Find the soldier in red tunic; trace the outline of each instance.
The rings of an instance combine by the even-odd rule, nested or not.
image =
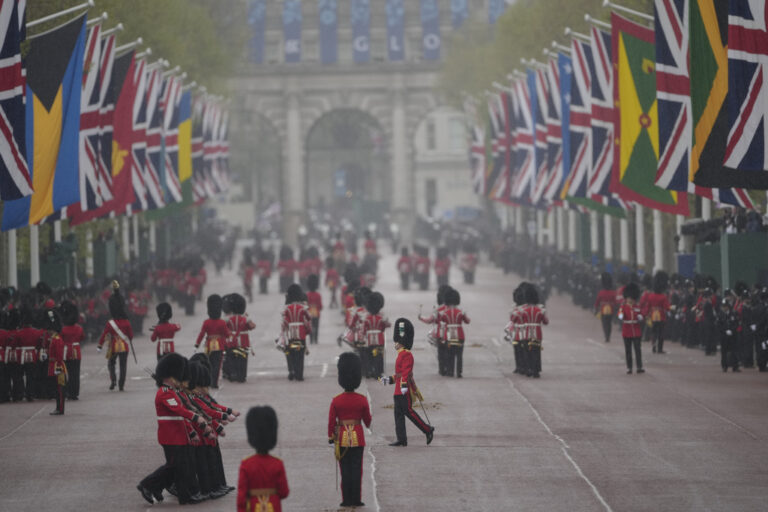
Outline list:
[[[335,445],[335,454],[341,471],[342,507],[360,507],[365,506],[361,499],[362,464],[365,442],[363,425],[370,427],[372,420],[368,401],[364,395],[355,392],[361,383],[362,373],[360,358],[354,352],[346,352],[340,355],[337,365],[338,373],[338,383],[345,391],[332,399],[329,411],[328,430],[328,441]]]
[[[81,349],[81,344],[84,339],[84,330],[78,323],[80,317],[78,309],[76,305],[69,301],[64,301],[60,307],[60,313],[63,326],[60,334],[64,343],[64,357],[67,373],[67,398],[71,400],[79,400],[80,376],[80,369],[82,356]]]
[[[429,289],[429,272],[431,263],[428,255],[429,253],[428,248],[420,246],[415,246],[414,251],[416,254],[414,258],[414,272],[416,281],[419,283],[419,289],[423,291]]]
[[[45,336],[45,331],[33,327],[34,315],[32,310],[28,308],[24,308],[21,313],[21,328],[17,330],[14,335],[16,351],[16,359],[21,367],[20,376],[23,376],[23,387],[19,386],[18,394],[22,388],[24,397],[30,402],[34,400],[35,392],[38,385],[38,376],[36,371],[39,358],[39,351]],[[17,398],[21,399],[21,393]]]
[[[463,324],[469,324],[470,320],[466,313],[459,308],[460,300],[460,295],[458,291],[450,287],[444,294],[444,299],[446,307],[440,315],[438,320],[443,326],[443,333],[445,341],[447,345],[446,376],[454,376],[454,365],[455,367],[455,374],[457,378],[462,378],[463,364],[463,352],[465,337]]]
[[[248,332],[256,328],[256,324],[246,315],[246,302],[244,296],[237,294],[231,294],[229,297],[229,302],[232,314],[227,321],[227,326],[232,335],[232,349],[228,353],[228,357],[231,355],[233,359],[230,376],[232,381],[241,382],[246,382],[248,361],[249,352],[253,352],[250,342],[250,338]]]
[[[307,285],[308,289],[307,296],[308,309],[311,320],[312,331],[310,337],[310,344],[318,344],[319,326],[320,315],[323,308],[322,298],[321,294],[317,291],[319,284],[319,278],[317,274],[310,274],[307,278]]]
[[[208,296],[207,305],[209,319],[205,320],[195,343],[195,350],[197,350],[205,337],[205,346],[204,350],[210,361],[211,367],[212,388],[218,389],[219,376],[222,364],[222,351],[226,350],[228,340],[231,335],[230,331],[227,327],[226,322],[221,318],[222,310],[222,297],[216,294]]]
[[[50,341],[48,348],[48,364],[47,375],[49,379],[53,381],[55,388],[56,409],[49,414],[53,415],[63,415],[65,407],[65,391],[67,380],[67,369],[65,365],[65,345],[60,335],[62,328],[60,315],[56,309],[48,309],[46,312],[46,317],[45,321]]]
[[[465,284],[474,284],[476,268],[478,263],[477,247],[472,242],[467,242],[464,246],[464,251],[461,257],[460,266],[463,273],[464,281]]]
[[[667,274],[662,271],[658,271],[654,277],[653,286],[653,292],[646,295],[646,299],[643,307],[641,311],[644,317],[651,322],[652,352],[662,354],[667,353],[663,351],[664,340],[664,331],[667,318],[667,314],[670,309],[670,303],[666,291],[669,279]]]
[[[367,365],[364,369],[367,378],[380,378],[384,370],[384,360],[385,330],[392,325],[388,321],[380,312],[384,305],[384,298],[382,294],[378,292],[373,292],[367,297],[366,306],[367,315],[363,322],[361,332],[361,339],[365,344],[367,351]]]
[[[619,320],[622,321],[622,335],[624,339],[627,370],[627,374],[632,374],[633,370],[632,350],[634,350],[637,368],[637,373],[644,373],[642,361],[641,346],[642,326],[643,316],[637,303],[640,293],[639,287],[636,283],[632,282],[625,286],[623,291],[624,301],[619,307],[618,316]]]
[[[446,308],[444,301],[445,292],[451,288],[447,284],[438,288],[436,300],[437,304],[431,315],[427,317],[422,315],[420,310],[418,318],[421,322],[433,325],[427,335],[428,342],[436,347],[439,375],[444,376],[447,372],[447,347],[444,335],[444,327],[440,320],[440,316]]]
[[[525,355],[527,367],[527,376],[536,378],[540,378],[541,366],[542,332],[542,326],[548,324],[548,319],[543,305],[539,304],[539,295],[538,291],[534,285],[529,283],[525,283],[524,292],[524,296],[526,304],[521,308],[520,317],[524,333],[523,333]]]
[[[397,440],[389,446],[407,446],[407,436],[405,424],[406,416],[426,435],[427,446],[432,442],[435,427],[427,424],[421,418],[412,408],[412,397],[415,396],[420,399],[420,394],[413,377],[414,356],[410,350],[413,344],[414,331],[412,323],[404,318],[400,318],[395,321],[393,339],[398,354],[395,365],[395,375],[381,378],[383,384],[394,384],[394,415]]]
[[[616,298],[616,292],[613,288],[613,281],[610,273],[604,272],[601,276],[601,282],[602,288],[598,293],[595,301],[594,308],[596,314],[600,317],[604,334],[604,340],[606,343],[610,342],[610,338],[613,318],[617,303]]]
[[[410,258],[408,248],[404,247],[401,250],[401,255],[397,263],[397,268],[400,278],[401,290],[409,291],[410,279],[413,270],[411,256]]]
[[[272,268],[272,256],[268,250],[260,250],[257,264],[257,268],[259,279],[259,293],[263,295],[268,293],[268,282],[271,276]]]
[[[451,263],[448,250],[447,248],[442,247],[437,249],[437,255],[434,264],[434,269],[438,286],[443,285],[448,285],[449,281],[449,275]]]
[[[253,265],[251,249],[246,247],[243,252],[243,257],[240,266],[240,270],[239,274],[243,280],[243,287],[245,295],[251,303],[253,299],[253,279],[255,271],[254,265]]]
[[[237,494],[237,512],[260,512],[264,511],[281,512],[281,501],[289,496],[289,489],[285,470],[282,460],[268,454],[275,446],[277,441],[278,421],[274,410],[270,406],[252,407],[245,418],[249,444],[256,450],[256,454],[242,460],[240,467]]]
[[[515,368],[513,373],[522,374],[527,374],[526,355],[523,345],[523,329],[521,312],[525,303],[524,288],[518,286],[513,293],[513,300],[515,305],[510,314],[510,318],[509,322],[505,328],[505,340],[512,343],[514,352]]]
[[[326,269],[325,286],[330,290],[330,298],[329,309],[333,309],[338,308],[338,303],[336,295],[336,291],[339,285],[340,277],[338,272],[334,266],[334,262],[332,257],[327,257],[325,264]]]
[[[129,345],[133,337],[133,332],[125,308],[125,301],[120,293],[118,281],[112,281],[113,292],[109,299],[109,310],[112,317],[106,324],[99,340],[97,349],[100,353],[105,342],[109,345],[106,356],[108,360],[108,367],[111,384],[109,389],[114,390],[117,381],[120,391],[124,391],[126,377],[127,361],[129,350]],[[120,371],[119,382],[116,375],[116,365],[119,360]]]
[[[176,332],[180,331],[181,327],[179,324],[174,324],[169,322],[172,316],[172,306],[164,302],[156,305],[156,311],[158,318],[158,324],[151,329],[152,333],[150,339],[153,342],[157,342],[157,359],[159,360],[166,354],[175,352],[175,344],[174,339]]]
[[[311,333],[311,320],[306,303],[306,296],[300,286],[294,283],[289,286],[286,292],[286,305],[282,312],[281,336],[278,341],[282,341],[281,345],[286,355],[288,367],[288,376],[289,380],[303,381],[304,357],[307,351],[306,344],[306,336]]]

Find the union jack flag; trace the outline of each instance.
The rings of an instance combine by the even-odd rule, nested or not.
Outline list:
[[[591,79],[591,113],[592,141],[592,158],[591,173],[589,177],[588,194],[610,197],[610,179],[613,166],[613,141],[614,137],[613,128],[614,119],[613,106],[613,75],[611,55],[611,34],[592,26],[591,35],[591,46],[593,54],[594,73]]]
[[[146,203],[142,209],[149,210],[165,207],[165,200],[160,179],[164,165],[162,155],[163,146],[162,127],[163,113],[161,107],[161,96],[163,85],[162,71],[156,67],[147,71],[146,104],[146,145],[145,164],[143,168],[143,181],[146,191]]]
[[[548,117],[548,86],[545,71],[540,68],[531,72],[533,77],[533,82],[531,86],[531,100],[534,124],[534,143],[535,175],[530,196],[531,202],[535,204],[539,203],[543,197],[549,175],[549,171],[547,159],[547,126],[546,121]]]
[[[148,73],[146,69],[146,59],[141,59],[136,62],[132,79],[135,86],[135,95],[132,114],[132,128],[129,139],[132,154],[130,174],[134,192],[134,202],[129,207],[132,212],[147,210],[149,205],[148,192],[148,185],[145,180],[146,156],[147,151],[148,107]]]
[[[529,78],[517,80],[513,85],[515,100],[513,104],[515,124],[515,166],[516,170],[512,186],[512,198],[526,202],[529,195],[529,188],[535,172],[534,137],[531,97],[529,90]]]
[[[594,66],[591,47],[588,42],[572,39],[571,49],[573,72],[571,84],[569,138],[570,136],[570,181],[567,192],[568,196],[586,198],[587,192],[588,177],[591,173],[592,156],[591,99],[591,80],[594,73]]]
[[[729,4],[728,19],[728,104],[729,130],[726,147],[725,162],[726,167],[747,171],[759,171],[768,170],[768,152],[766,152],[766,135],[768,131],[766,120],[768,113],[768,11],[765,0],[731,0]]]
[[[551,201],[555,198],[560,189],[561,181],[563,174],[562,133],[562,105],[560,93],[560,73],[557,58],[553,58],[548,61],[546,72],[547,86],[547,116],[546,120],[547,130],[547,159],[548,175],[543,195],[546,200]]]
[[[207,192],[205,184],[204,140],[203,133],[203,116],[205,112],[205,100],[202,98],[196,98],[194,104],[193,112],[192,139],[192,155],[193,174],[192,178],[193,198],[195,204],[201,203],[207,196]]]
[[[504,92],[492,96],[489,102],[489,114],[495,135],[494,160],[494,168],[489,183],[490,189],[489,198],[496,200],[506,200],[509,196],[509,182],[511,151],[511,139],[509,98]]]
[[[182,92],[182,81],[175,77],[169,77],[165,82],[162,95],[161,106],[163,113],[163,141],[164,169],[162,175],[162,182],[167,198],[173,202],[182,202],[181,184],[179,180],[178,152],[179,148],[178,140],[179,130],[180,103]]]
[[[26,30],[25,13],[26,0],[4,0],[0,6],[0,40],[3,44],[0,48],[0,199],[5,200],[17,199],[31,195],[33,191],[31,177],[26,160],[25,123],[25,71],[22,66],[20,46],[25,37]]]
[[[223,192],[227,190],[229,186],[228,171],[228,161],[229,153],[227,137],[228,119],[228,112],[217,105],[216,117],[214,121],[213,138],[213,149],[212,176],[218,191]]]
[[[469,158],[471,177],[474,193],[481,195],[485,195],[485,135],[477,119],[477,111],[472,98],[467,97],[464,102],[464,109],[469,138]]]

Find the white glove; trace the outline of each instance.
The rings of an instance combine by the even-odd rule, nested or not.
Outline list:
[[[97,346],[97,352],[101,353],[100,352],[102,351],[102,347],[101,346]]]
[[[386,376],[379,379],[383,386],[384,385],[392,384],[393,382],[393,380],[391,376]]]
[[[752,331],[756,331],[757,327],[756,324],[752,324],[751,323],[750,328]]]
[[[40,359],[43,361],[46,361],[48,358],[47,354],[43,353],[40,355]]]
[[[731,330],[726,330],[726,335],[731,336],[733,334]]]
[[[644,317],[642,316],[644,315],[638,314],[638,319],[639,321],[643,321]]]

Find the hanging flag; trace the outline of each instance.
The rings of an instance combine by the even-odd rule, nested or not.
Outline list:
[[[494,153],[496,161],[494,167],[492,177],[488,182],[490,188],[489,198],[497,201],[508,202],[510,197],[509,182],[511,170],[511,126],[510,119],[511,111],[510,98],[508,94],[502,91],[491,98],[489,108],[489,114],[493,116],[492,123],[496,135]]]
[[[504,12],[507,6],[506,4],[506,0],[489,0],[488,4],[489,24],[494,25],[498,19]]]
[[[148,193],[146,203],[142,209],[146,211],[165,207],[165,202],[161,181],[164,170],[163,143],[163,121],[164,113],[162,107],[162,99],[163,89],[168,87],[171,78],[163,79],[161,70],[157,67],[147,72],[147,84],[146,115],[147,119],[145,164],[143,173],[145,185]]]
[[[26,105],[26,157],[32,171],[33,195],[6,202],[3,213],[2,224],[3,231],[37,223],[64,207],[79,201],[79,178],[78,149],[80,125],[80,107],[86,34],[85,15],[53,30],[28,39],[30,48],[25,60],[27,72]]]
[[[370,59],[370,7],[369,0],[352,0],[350,18],[352,30],[352,38],[353,60],[356,63],[367,63]]]
[[[387,20],[388,56],[390,61],[401,61],[405,59],[404,42],[404,9],[403,0],[387,0],[386,8]]]
[[[500,105],[496,94],[491,94],[488,99],[488,118],[489,120],[488,129],[490,157],[486,160],[487,170],[485,181],[487,185],[487,197],[490,199],[498,199],[502,193],[503,183],[503,173],[504,157],[502,143],[503,135],[501,126],[499,109]]]
[[[249,55],[251,62],[259,64],[264,63],[264,39],[266,24],[266,0],[250,0],[248,8],[248,24],[251,31],[251,35],[249,41]]]
[[[538,69],[531,72],[534,80],[529,85],[531,92],[532,113],[534,130],[534,151],[535,173],[531,186],[530,199],[532,204],[537,205],[542,199],[549,174],[547,155],[547,126],[546,122],[548,115],[548,88],[545,70]]]
[[[326,64],[334,64],[337,60],[337,4],[336,0],[319,0],[318,9],[318,21],[320,56],[321,63]]]
[[[560,76],[560,71],[557,58],[548,60],[545,76],[547,91],[546,97],[547,105],[546,130],[546,142],[547,146],[546,155],[548,174],[546,178],[543,198],[548,201],[553,201],[559,191],[563,172],[563,157],[562,142],[563,124],[561,108],[562,104]]]
[[[113,121],[115,105],[120,88],[113,87],[115,56],[116,36],[113,34],[101,39],[100,85],[102,101],[99,111],[99,145],[100,153],[98,173],[98,194],[102,199],[102,204],[109,201],[113,200],[112,164],[113,134]]]
[[[686,193],[666,190],[655,185],[654,181],[658,162],[659,140],[656,90],[654,32],[613,13],[612,18],[612,55],[616,74],[614,82],[614,100],[618,106],[615,110],[614,132],[616,139],[614,157],[614,167],[611,177],[611,191],[618,194],[623,199],[665,212],[684,215],[689,211]]]
[[[439,9],[437,0],[421,0],[420,9],[422,28],[422,35],[423,57],[426,60],[439,60],[441,48]]]
[[[132,119],[132,130],[127,141],[132,154],[130,175],[134,193],[134,200],[132,204],[127,205],[126,214],[153,209],[154,203],[152,193],[158,194],[149,188],[154,184],[148,178],[151,169],[147,164],[147,130],[149,122],[148,114],[149,92],[149,74],[146,68],[146,59],[139,59],[136,63],[132,79],[136,85],[136,91],[131,119]]]
[[[204,96],[195,98],[193,105],[192,116],[191,150],[192,168],[192,181],[193,199],[196,204],[200,204],[207,196],[207,191],[205,185],[204,141],[203,132],[203,117],[205,113],[205,107],[206,101]]]
[[[284,0],[283,5],[283,24],[284,54],[285,62],[290,63],[300,62],[301,56],[302,9],[301,0]]]
[[[179,104],[179,115],[178,158],[179,180],[182,192],[183,204],[190,204],[192,201],[192,144],[192,100],[190,91],[186,91],[182,93]]]
[[[526,78],[517,80],[514,84],[516,100],[514,104],[516,111],[514,116],[515,120],[515,177],[512,184],[512,197],[515,202],[529,203],[530,189],[535,173],[535,155],[534,138],[533,101],[530,88],[534,80],[532,71],[528,71]]]
[[[450,4],[451,10],[452,25],[455,30],[461,27],[469,16],[468,7],[468,0],[451,0]]]
[[[593,77],[595,72],[591,45],[587,42],[573,39],[571,45],[572,65],[572,77],[570,91],[568,137],[570,150],[568,160],[570,169],[567,184],[563,191],[562,199],[581,198],[586,198],[588,181],[592,164],[591,90]]]
[[[26,158],[25,129],[25,82],[21,54],[21,43],[25,38],[25,1],[11,0],[0,3],[0,40],[3,44],[0,48],[0,73],[3,78],[0,82],[0,199],[6,201],[28,196],[33,193],[32,182]]]
[[[611,45],[611,35],[593,26],[591,33],[591,45],[593,53],[594,72],[591,82],[591,104],[592,154],[591,173],[588,177],[588,188],[587,192],[589,196],[595,195],[610,196],[610,178],[613,167],[614,139],[613,76]]]
[[[161,182],[166,204],[182,201],[182,193],[179,175],[179,135],[180,113],[180,101],[182,93],[182,83],[180,79],[175,77],[169,77],[165,82],[162,94],[161,106],[163,119],[162,124],[163,158],[163,164],[161,176]]]
[[[570,113],[571,91],[573,79],[573,67],[572,58],[565,55],[559,52],[557,61],[560,78],[559,98],[556,100],[560,102],[561,128],[561,159],[562,157],[561,170],[562,173],[555,194],[556,199],[564,199],[564,192],[567,191],[567,185],[570,175],[571,168],[570,161]]]

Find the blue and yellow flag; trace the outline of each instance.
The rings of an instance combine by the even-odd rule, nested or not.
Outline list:
[[[79,202],[79,157],[80,105],[86,34],[86,17],[82,16],[48,32],[29,38],[29,50],[24,63],[27,70],[26,101],[26,144],[27,159],[32,177],[33,193],[30,197],[5,202],[1,229],[5,231],[37,223],[65,206]]]

